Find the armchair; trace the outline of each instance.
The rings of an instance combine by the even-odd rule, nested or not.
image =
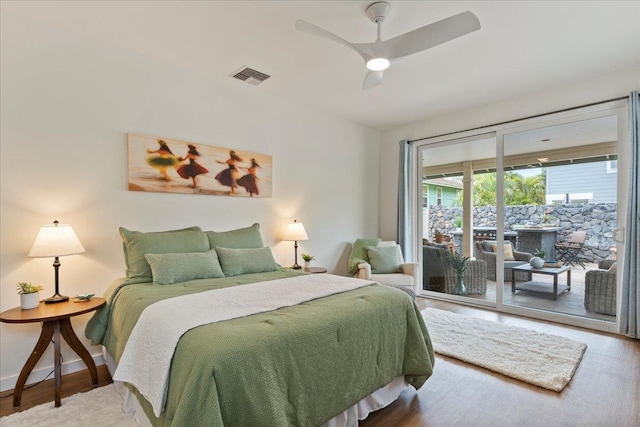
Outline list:
[[[587,311],[616,316],[616,286],[617,264],[615,260],[603,260],[598,263],[599,270],[588,270],[585,276],[585,291],[584,306]]]
[[[498,243],[493,240],[475,241],[476,254],[476,258],[483,260],[487,263],[487,277],[491,280],[496,281],[496,266],[497,254],[491,249]],[[511,242],[505,240],[504,245],[510,245],[513,260],[504,260],[504,278],[505,282],[511,281],[513,272],[512,267],[530,262],[529,261],[533,256],[529,253],[516,251]],[[530,281],[532,276],[530,272],[516,272],[516,281]]]
[[[405,263],[400,247],[395,241],[382,241],[376,246],[381,248],[388,247],[395,247],[397,251],[397,259],[400,271],[395,273],[378,273],[372,272],[372,266],[368,259],[359,260],[355,269],[354,277],[365,280],[370,280],[385,285],[397,288],[407,292],[415,301],[418,279],[418,275],[419,267],[418,263]],[[354,255],[354,249],[358,243],[357,241],[350,255],[350,260]]]
[[[457,281],[456,273],[451,264],[451,260],[447,255],[450,249],[446,246],[440,246],[437,244],[423,244],[423,289],[453,294]],[[487,286],[487,265],[485,261],[481,260],[469,260],[467,269],[464,274],[463,278],[468,294],[486,294]]]

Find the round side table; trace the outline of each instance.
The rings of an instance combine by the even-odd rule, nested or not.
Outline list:
[[[19,306],[0,313],[0,321],[6,323],[29,323],[42,322],[42,330],[39,338],[30,356],[27,360],[19,375],[14,391],[13,404],[14,408],[20,406],[22,393],[27,378],[53,338],[54,345],[55,397],[55,407],[59,407],[61,403],[60,394],[61,372],[60,341],[61,335],[71,348],[83,361],[89,370],[94,387],[98,386],[98,375],[96,366],[90,354],[74,332],[70,321],[71,317],[95,311],[106,304],[105,299],[93,297],[90,301],[74,302],[70,300],[62,303],[46,304],[42,300],[37,308],[23,310]]]
[[[304,268],[303,271],[313,274],[326,273],[327,271],[327,269],[323,267],[312,267],[308,268]]]

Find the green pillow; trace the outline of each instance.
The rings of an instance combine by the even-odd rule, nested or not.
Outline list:
[[[223,271],[225,276],[235,276],[243,274],[257,273],[278,270],[279,268],[273,257],[269,247],[236,249],[232,248],[216,247],[216,251]]]
[[[239,249],[242,248],[260,248],[264,247],[258,223],[255,223],[248,227],[222,232],[206,231],[206,234],[209,240],[209,244],[211,249],[218,247]]]
[[[134,279],[152,279],[152,273],[149,265],[145,257],[146,254],[180,253],[205,252],[210,250],[209,243],[206,234],[198,227],[193,227],[177,230],[172,230],[160,232],[145,232],[133,231],[120,227],[119,231],[123,241],[123,245],[127,278]]]
[[[224,277],[218,258],[217,254],[215,250],[211,250],[206,252],[186,253],[150,254],[146,254],[145,257],[151,268],[154,284],[163,285],[169,285],[196,279],[217,278]]]
[[[382,274],[397,273],[401,271],[400,266],[397,247],[395,246],[378,246],[374,247],[368,246],[366,249],[371,267],[371,272],[374,274]]]

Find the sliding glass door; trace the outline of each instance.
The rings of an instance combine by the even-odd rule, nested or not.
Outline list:
[[[516,234],[514,248],[524,261],[512,261],[509,269],[505,260],[504,305],[615,323],[616,319],[615,289],[617,284],[616,261],[619,243],[614,240],[621,213],[618,207],[618,114],[604,115],[504,134],[503,193],[503,221],[506,229]],[[524,259],[534,257],[539,259],[540,266],[535,268]]]
[[[418,145],[421,190],[420,241],[423,277],[422,291],[425,296],[493,307],[497,310],[609,331],[615,331],[617,301],[621,280],[616,264],[624,255],[621,227],[624,223],[628,174],[626,101],[618,101],[442,137],[427,139]],[[454,258],[456,253],[470,259],[463,277],[466,293],[459,290]]]
[[[496,297],[495,278],[491,279],[484,261],[470,259],[465,263],[466,270],[461,274],[455,269],[456,258],[475,257],[475,241],[484,236],[495,235],[495,172],[493,182],[488,177],[487,171],[495,170],[495,134],[489,133],[466,138],[460,138],[423,146],[421,150],[422,213],[421,217],[423,292],[435,296],[457,300],[471,300],[484,305],[495,305]]]

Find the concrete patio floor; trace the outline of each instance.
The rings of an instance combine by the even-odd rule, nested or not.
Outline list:
[[[548,292],[517,291],[514,295],[511,291],[511,282],[505,283],[503,291],[503,302],[507,305],[539,309],[607,321],[616,322],[616,316],[604,315],[585,311],[584,303],[585,275],[587,271],[597,269],[597,264],[586,263],[584,268],[579,266],[571,268],[571,290],[567,292],[561,292],[555,301],[552,294],[553,282],[553,277],[549,275],[534,274],[534,281],[548,284]],[[468,298],[490,301],[496,301],[496,282],[489,280],[487,284],[487,293],[483,295],[469,295]],[[558,284],[566,284],[566,273],[559,275]]]

